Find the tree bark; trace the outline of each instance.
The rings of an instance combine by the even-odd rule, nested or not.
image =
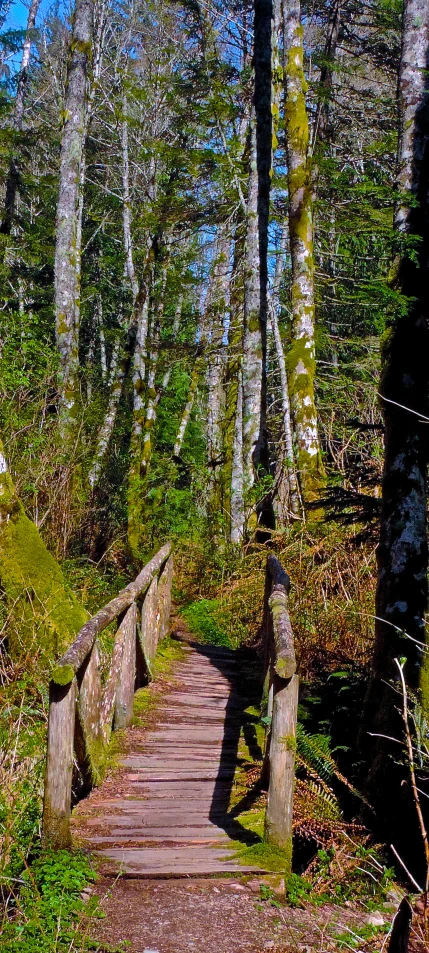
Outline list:
[[[224,339],[229,298],[231,238],[224,231],[219,233],[216,247],[211,286],[209,290],[209,300],[206,306],[208,327],[207,382],[207,455],[210,472],[210,492],[212,509],[217,511],[221,504],[215,489],[219,486],[218,471],[221,463],[222,449],[222,435],[221,418],[223,414],[224,396],[223,384],[226,348]]]
[[[177,458],[180,454],[186,431],[191,415],[198,388],[201,366],[201,362],[197,360],[194,367],[191,377],[187,400],[183,411],[173,450],[173,456]]]
[[[237,383],[237,395],[232,460],[230,518],[230,539],[232,543],[239,543],[243,540],[245,518],[244,507],[244,484],[243,461],[243,392],[241,371],[239,369]]]
[[[288,382],[285,357],[278,319],[280,289],[284,265],[288,228],[284,226],[277,259],[272,295],[269,304],[269,313],[273,332],[277,362],[279,367],[282,409],[282,444],[277,466],[276,481],[276,496],[274,503],[277,517],[280,525],[284,525],[288,517],[288,508],[294,516],[299,514],[299,495],[294,458],[292,425]]]
[[[395,217],[395,225],[405,249],[396,265],[395,283],[407,307],[400,308],[386,335],[383,349],[381,390],[385,424],[385,448],[380,539],[377,551],[378,567],[375,644],[372,675],[365,704],[362,743],[367,771],[367,791],[381,824],[412,871],[417,871],[421,837],[414,826],[415,810],[409,789],[407,765],[398,766],[398,745],[381,736],[404,738],[395,688],[399,676],[394,659],[406,658],[405,677],[410,690],[418,695],[425,717],[429,716],[429,677],[428,654],[424,652],[428,562],[427,529],[428,390],[429,386],[428,359],[429,210],[428,195],[429,167],[429,109],[428,88],[429,0],[406,0],[404,8],[401,60],[398,91],[399,105],[399,142],[397,182],[400,198]]]
[[[60,162],[59,191],[57,210],[55,258],[54,264],[55,282],[56,341],[60,357],[60,387],[61,417],[65,429],[72,425],[76,411],[79,362],[78,354],[79,332],[80,269],[79,226],[79,202],[85,143],[88,71],[92,53],[93,0],[76,0],[70,44]]]
[[[311,178],[308,157],[309,127],[305,96],[307,88],[303,68],[303,33],[299,0],[284,0],[283,7],[286,147],[288,170],[289,210],[289,227],[292,267],[291,300],[291,345],[287,358],[287,365],[296,444],[296,458],[303,499],[308,502],[316,498],[325,481],[317,424],[314,387],[315,369],[315,337],[314,264]]]
[[[254,113],[251,118],[249,132],[249,171],[247,201],[244,269],[244,322],[242,376],[243,406],[242,412],[243,430],[243,460],[244,494],[252,487],[255,478],[254,465],[255,454],[260,435],[263,353],[260,319],[259,229],[258,224],[258,183],[256,121]]]

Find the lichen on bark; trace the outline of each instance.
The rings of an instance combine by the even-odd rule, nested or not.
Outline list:
[[[325,481],[325,476],[318,433],[315,400],[315,330],[314,263],[312,209],[311,172],[308,152],[309,144],[309,125],[305,94],[307,89],[303,64],[303,32],[299,1],[284,6],[284,58],[286,147],[288,167],[289,212],[289,228],[292,268],[291,299],[291,345],[287,358],[288,381],[296,442],[296,456],[298,472],[304,503],[316,499]]]

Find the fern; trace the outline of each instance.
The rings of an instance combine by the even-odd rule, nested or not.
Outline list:
[[[336,774],[337,768],[330,752],[330,740],[329,736],[321,734],[310,734],[303,728],[301,724],[297,724],[297,751],[299,759],[307,769],[314,773],[327,784],[332,778]]]
[[[330,736],[321,734],[309,734],[298,722],[297,729],[297,750],[298,760],[305,769],[322,785],[329,785],[334,776],[355,795],[366,803],[364,797],[356,790],[339,770],[330,750]]]

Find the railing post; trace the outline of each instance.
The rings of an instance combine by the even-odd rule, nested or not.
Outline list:
[[[284,680],[275,674],[273,685],[274,689],[269,760],[270,767],[268,795],[265,823],[265,835],[268,842],[287,851],[290,856],[290,864],[292,857],[292,833],[296,732],[299,678],[294,674],[290,679]]]
[[[50,683],[49,702],[48,738],[43,815],[43,845],[55,849],[67,848],[71,842],[70,822],[74,734],[76,711],[76,679],[64,686],[58,685],[54,682]]]
[[[269,682],[268,706],[271,710],[271,724],[267,750],[263,768],[263,780],[268,782],[268,796],[265,820],[265,838],[271,844],[283,849],[287,854],[286,875],[291,872],[292,850],[293,798],[294,794],[297,713],[299,680],[296,674],[296,664],[293,635],[287,607],[287,599],[290,586],[289,578],[276,558],[271,553],[267,561],[267,573],[264,604],[265,663]]]
[[[116,697],[114,729],[124,728],[130,725],[132,721],[136,665],[136,603],[131,604],[121,624],[125,628],[124,644],[120,674]]]

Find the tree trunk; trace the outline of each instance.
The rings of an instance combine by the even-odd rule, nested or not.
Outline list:
[[[242,416],[243,426],[243,460],[244,494],[252,487],[255,478],[254,463],[255,454],[260,435],[263,353],[260,320],[259,230],[258,225],[258,184],[256,122],[254,114],[250,120],[249,139],[249,171],[246,222],[244,292],[244,322],[242,376],[243,406]]]
[[[55,260],[55,297],[56,337],[60,358],[60,396],[63,427],[67,430],[73,423],[75,417],[78,386],[79,305],[80,301],[80,251],[78,247],[79,227],[79,201],[81,186],[82,164],[84,160],[87,98],[87,78],[92,49],[93,0],[76,0],[70,44],[60,162],[59,191],[57,210]]]
[[[243,465],[243,394],[241,370],[239,370],[237,381],[237,397],[233,445],[232,462],[231,487],[230,520],[230,539],[232,543],[239,543],[243,540],[245,515],[244,512],[244,501],[243,486],[244,482]]]
[[[209,300],[206,307],[208,328],[207,382],[207,454],[210,473],[210,500],[212,512],[218,514],[221,503],[216,489],[220,482],[218,476],[222,453],[222,435],[221,418],[223,414],[224,395],[223,386],[226,347],[224,340],[229,294],[231,241],[228,234],[220,232],[217,241],[211,286],[209,290]]]
[[[398,765],[398,745],[381,736],[403,739],[403,727],[398,711],[401,704],[396,693],[399,674],[394,659],[406,658],[404,671],[408,687],[419,697],[426,720],[429,715],[429,676],[428,653],[424,654],[428,559],[427,538],[427,493],[429,353],[428,317],[429,253],[429,103],[428,92],[429,0],[406,0],[404,8],[401,60],[398,92],[400,129],[397,184],[401,199],[395,218],[395,227],[405,240],[419,240],[413,255],[405,250],[397,263],[395,283],[398,291],[408,300],[406,309],[398,308],[398,314],[388,331],[383,349],[381,389],[385,422],[385,451],[380,542],[377,550],[378,566],[375,644],[372,675],[365,704],[362,744],[365,758],[368,794],[377,811],[380,823],[411,870],[416,874],[421,838],[413,823],[416,815],[410,792],[408,767]]]
[[[231,527],[236,525],[236,505],[234,501],[234,522],[232,518],[232,498],[236,499],[236,491],[232,486],[232,474],[236,450],[236,423],[238,394],[241,387],[241,360],[243,333],[243,273],[242,264],[244,252],[244,225],[240,211],[240,219],[236,226],[234,241],[234,258],[230,286],[230,298],[227,355],[223,386],[225,397],[225,403],[222,426],[223,463],[221,477],[221,508],[224,514],[229,538],[231,538]],[[244,515],[244,501],[242,500],[238,511]],[[242,433],[240,439],[240,453],[242,453]],[[240,426],[242,426],[242,408],[240,414]],[[243,533],[244,525],[241,525],[240,537]],[[239,484],[243,493],[242,478]]]
[[[285,258],[285,254],[288,236],[288,228],[284,225],[277,257],[273,291],[270,301],[269,313],[273,332],[277,362],[279,367],[282,409],[282,443],[277,465],[276,480],[276,497],[274,502],[276,514],[280,525],[284,525],[288,518],[289,510],[295,516],[299,514],[299,494],[294,461],[292,423],[290,407],[289,390],[283,345],[278,320],[278,314],[280,290]]]
[[[156,385],[156,377],[159,355],[161,327],[164,311],[167,274],[167,267],[163,269],[156,312],[149,366],[147,386],[143,442],[141,450],[140,473],[145,478],[149,471],[153,446],[153,435],[156,419],[157,396]]]
[[[308,158],[309,128],[305,96],[307,88],[303,68],[303,34],[299,0],[285,0],[283,5],[286,147],[288,171],[289,209],[289,229],[292,267],[291,302],[291,345],[287,358],[288,377],[296,443],[296,456],[299,476],[304,503],[316,498],[325,481],[317,424],[314,388],[315,366],[315,341],[314,262],[311,182]]]
[[[173,451],[173,457],[178,457],[180,454],[186,431],[191,415],[198,388],[201,366],[201,361],[196,360],[191,377],[187,400],[184,408],[176,438]]]

